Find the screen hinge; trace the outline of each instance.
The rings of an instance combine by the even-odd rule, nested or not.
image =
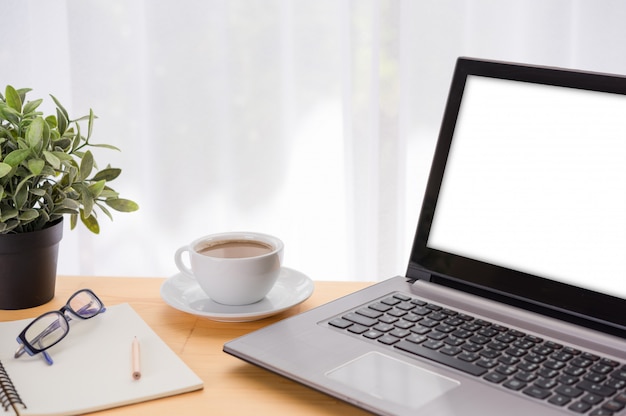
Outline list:
[[[432,277],[432,273],[426,270],[419,268],[409,266],[409,270],[407,272],[407,279],[408,277],[410,283],[414,283],[418,280],[427,281],[431,281]]]

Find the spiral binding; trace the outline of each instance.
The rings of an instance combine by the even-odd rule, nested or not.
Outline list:
[[[20,415],[17,407],[18,404],[26,408],[25,404],[22,401],[13,384],[2,363],[0,361],[0,404],[6,412],[10,406],[13,408],[17,415]]]

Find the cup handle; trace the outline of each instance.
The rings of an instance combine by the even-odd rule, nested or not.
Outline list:
[[[182,254],[185,252],[189,252],[189,247],[187,246],[183,246],[178,249],[175,254],[175,261],[176,265],[180,271],[192,277],[194,277],[192,270],[188,267],[187,267],[182,258]]]

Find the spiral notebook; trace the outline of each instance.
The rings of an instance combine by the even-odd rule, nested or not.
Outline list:
[[[17,346],[16,337],[32,319],[0,323],[0,402],[7,414],[14,413],[21,415],[58,415],[81,414],[197,390],[203,388],[203,382],[165,343],[127,303],[108,307],[105,313],[86,321],[75,320],[70,323],[70,331],[64,340],[48,350],[55,363],[50,366],[38,355],[32,357],[24,355],[18,359],[12,357]],[[135,336],[140,341],[142,377],[138,380],[132,379],[132,343]]]

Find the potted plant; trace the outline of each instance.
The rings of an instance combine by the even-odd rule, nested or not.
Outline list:
[[[3,96],[0,92],[0,309],[19,309],[47,303],[54,295],[58,246],[62,233],[64,216],[69,216],[71,229],[75,228],[79,220],[93,233],[100,233],[97,211],[112,219],[110,209],[123,212],[130,212],[139,209],[134,201],[121,198],[108,184],[121,174],[121,169],[109,166],[99,170],[91,150],[95,148],[119,149],[107,144],[93,144],[91,140],[95,117],[92,110],[84,117],[72,120],[65,109],[55,97],[51,95],[56,107],[56,114],[45,116],[38,109],[43,99],[26,101],[26,95],[31,89],[16,89],[8,85]],[[81,128],[81,123],[87,122],[87,129]]]

